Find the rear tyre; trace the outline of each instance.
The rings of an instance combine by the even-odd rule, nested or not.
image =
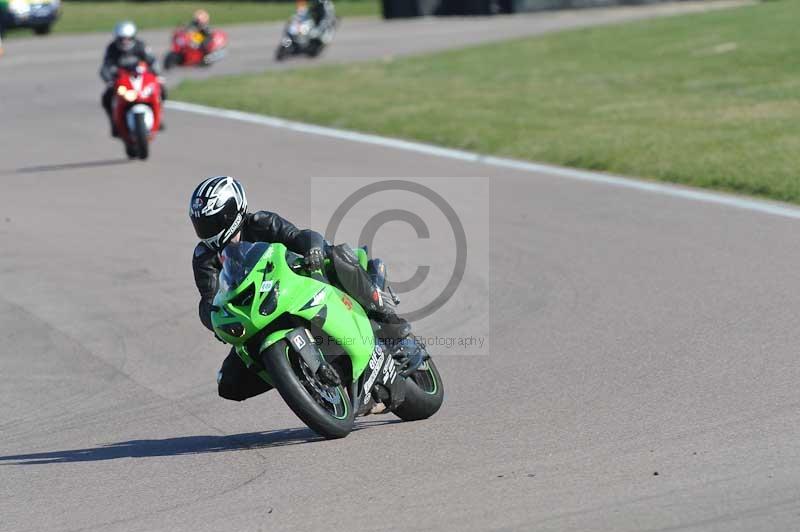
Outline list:
[[[33,30],[36,35],[46,35],[50,33],[53,27],[49,24],[45,25],[35,26]]]
[[[164,59],[164,66],[165,70],[169,70],[182,63],[180,54],[173,52],[169,52]]]
[[[138,152],[135,146],[133,145],[126,145],[125,148],[127,157],[132,160],[138,158]]]
[[[443,402],[444,396],[444,390],[441,377],[432,359],[428,359],[420,367],[405,380],[405,400],[392,412],[405,421],[414,421],[429,418],[439,410]]]
[[[324,385],[311,375],[308,367],[298,353],[291,349],[285,341],[278,341],[262,353],[263,364],[273,381],[273,384],[292,411],[311,429],[327,439],[343,438],[351,432],[354,422],[354,413],[348,393],[342,385],[334,387]]]
[[[316,41],[309,45],[307,51],[307,55],[311,58],[315,58],[319,56],[324,48],[324,44],[318,41]]]
[[[149,155],[149,147],[148,142],[149,130],[145,122],[143,114],[139,113],[135,115],[134,137],[136,142],[137,154],[140,160],[146,160]]]

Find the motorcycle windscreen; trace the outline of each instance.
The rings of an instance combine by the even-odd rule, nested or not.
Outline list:
[[[259,242],[261,243],[240,242],[236,243],[231,243],[226,246],[220,257],[223,267],[219,277],[219,294],[225,294],[231,291],[235,291],[238,287],[250,274],[252,270],[262,257],[269,247],[269,243]]]

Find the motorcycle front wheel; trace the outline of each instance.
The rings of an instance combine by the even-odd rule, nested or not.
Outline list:
[[[139,160],[146,160],[149,155],[149,146],[148,142],[149,130],[145,122],[144,114],[138,113],[135,116],[135,121],[134,136],[136,143]]]
[[[164,59],[164,66],[165,70],[169,70],[182,63],[182,59],[180,54],[173,52],[169,52]]]
[[[125,148],[128,159],[134,159],[138,158],[138,152],[135,145],[128,145],[126,144]]]
[[[310,369],[301,356],[284,341],[278,341],[262,353],[262,361],[276,389],[290,408],[309,428],[327,439],[343,438],[351,432],[354,424],[354,412],[350,402],[350,398],[344,386],[329,386],[321,382],[311,373]]]
[[[290,55],[291,51],[291,47],[287,47],[281,44],[276,50],[275,55],[275,60],[280,62],[286,59]]]

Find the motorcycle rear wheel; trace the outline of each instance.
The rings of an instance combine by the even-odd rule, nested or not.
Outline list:
[[[320,55],[324,48],[324,43],[317,41],[310,44],[309,45],[306,52],[307,56],[311,58],[315,58]]]
[[[405,381],[405,400],[393,410],[394,414],[405,421],[415,421],[429,418],[439,410],[443,402],[444,396],[444,390],[441,376],[432,359],[428,359],[413,373]]]
[[[296,352],[284,341],[278,341],[262,353],[262,361],[278,392],[293,412],[312,430],[327,439],[343,438],[351,432],[354,424],[354,413],[347,390],[341,385],[336,387],[326,386],[308,375],[308,368],[300,355]],[[339,402],[336,404],[329,399],[332,394],[337,394],[332,397]]]

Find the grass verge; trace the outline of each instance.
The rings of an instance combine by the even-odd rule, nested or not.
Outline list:
[[[89,2],[71,1],[64,2],[62,18],[53,27],[53,33],[77,33],[101,31],[110,32],[116,22],[127,19],[135,21],[140,29],[148,29],[172,27],[189,21],[194,10],[201,7],[211,12],[213,25],[275,21],[288,19],[294,9],[294,3],[278,3],[252,2],[231,0],[206,2],[198,1],[137,2],[129,1],[93,1]],[[344,0],[336,2],[337,12],[341,17],[358,16],[372,16],[380,14],[378,1],[364,0]],[[31,30],[22,28],[9,31],[9,37],[31,35]]]
[[[800,2],[780,1],[722,11],[574,31],[432,55],[368,63],[186,82],[175,91],[176,99],[427,142],[486,153],[732,191],[800,203],[798,156],[800,149],[800,41],[796,35],[796,22],[800,17]],[[318,97],[300,98],[312,86]]]

